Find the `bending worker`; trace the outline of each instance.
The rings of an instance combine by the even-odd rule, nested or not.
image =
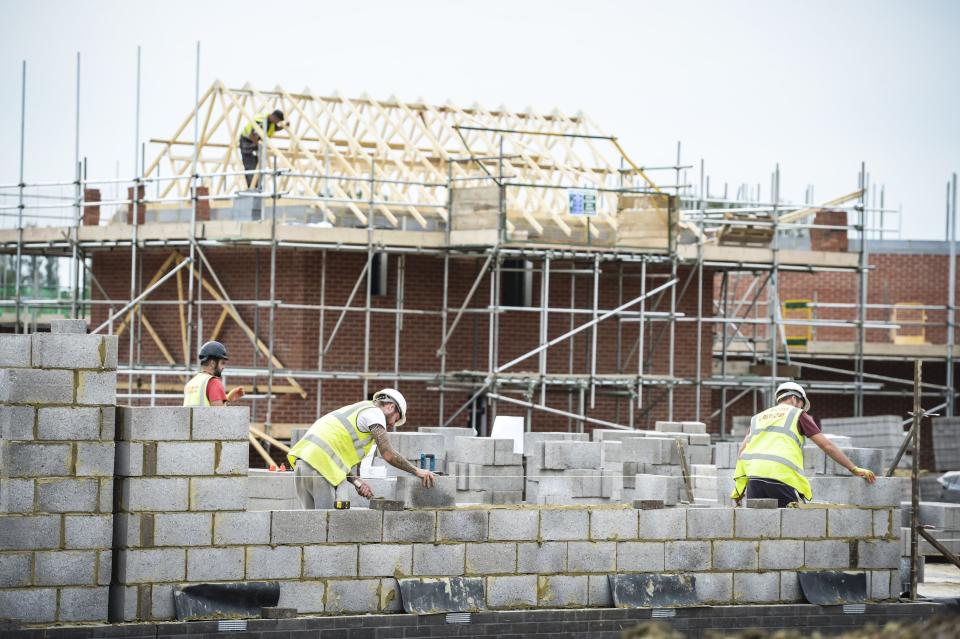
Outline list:
[[[288,454],[288,459],[295,471],[294,476],[297,495],[304,509],[333,509],[337,487],[345,481],[353,485],[359,495],[368,499],[373,496],[372,489],[359,478],[359,464],[375,443],[384,460],[393,466],[420,478],[424,487],[431,488],[435,485],[436,477],[431,471],[416,468],[391,447],[386,428],[399,426],[406,422],[407,405],[403,395],[397,390],[389,388],[377,392],[371,401],[362,401],[331,412],[317,420],[303,437],[299,439]]]
[[[264,131],[268,138],[272,138],[276,132],[284,129],[284,113],[278,109],[269,114],[263,113],[255,117],[255,122],[259,129],[255,128],[254,123],[249,123],[242,129],[239,144],[244,171],[249,172],[245,174],[246,183],[248,188],[252,186],[255,174],[249,173],[257,168],[259,161],[259,143],[261,139],[260,130]]]
[[[853,474],[872,484],[876,478],[872,471],[857,467],[820,429],[808,414],[810,403],[802,386],[793,382],[786,382],[779,385],[776,391],[777,405],[752,417],[750,429],[740,447],[734,476],[735,488],[731,497],[739,503],[744,495],[748,498],[776,498],[781,509],[801,499],[808,501],[812,499],[812,489],[804,474],[803,445],[808,437],[833,460]]]
[[[228,358],[226,350],[223,344],[217,341],[210,341],[202,344],[198,356],[201,368],[200,372],[185,384],[183,406],[220,406],[225,405],[229,402],[238,400],[244,396],[244,391],[242,387],[236,387],[226,394],[221,378],[225,367],[224,363]]]

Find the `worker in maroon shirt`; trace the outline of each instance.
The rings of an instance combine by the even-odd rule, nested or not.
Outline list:
[[[244,396],[244,391],[242,387],[236,387],[226,394],[221,378],[225,366],[224,362],[228,359],[227,352],[223,344],[217,341],[209,341],[202,345],[198,357],[202,370],[190,380],[184,387],[184,406],[220,406],[225,405],[229,402],[238,400]]]

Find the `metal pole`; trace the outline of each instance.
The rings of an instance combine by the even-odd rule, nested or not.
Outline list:
[[[646,276],[647,264],[645,260],[641,265],[641,296],[640,315],[638,343],[638,363],[637,402],[637,410],[642,409],[643,399],[644,365],[644,339],[646,328],[644,315],[646,308]]]
[[[363,396],[365,400],[368,396],[369,390],[369,381],[367,375],[369,371],[370,340],[371,326],[371,312],[372,278],[369,270],[366,279],[364,322],[363,367],[364,372],[363,387]],[[370,189],[368,206],[367,229],[368,260],[371,265],[375,256],[373,246],[374,207],[375,197],[375,158],[371,155],[370,162]]]
[[[954,404],[955,400],[954,381],[955,316],[956,288],[956,224],[957,202],[957,174],[953,173],[951,181],[948,185],[948,193],[947,214],[949,227],[948,238],[949,252],[947,322],[946,385],[948,389],[946,412],[946,416],[953,416],[955,411]]]
[[[860,242],[858,268],[859,274],[857,343],[856,354],[856,379],[857,387],[855,391],[855,416],[863,416],[863,392],[862,385],[864,381],[864,356],[866,309],[868,297],[868,280],[866,238],[866,193],[868,188],[867,175],[864,162],[861,162],[860,182],[861,194],[858,200],[859,214],[858,218]]]
[[[78,301],[78,278],[79,272],[77,243],[79,239],[79,229],[82,211],[81,204],[83,197],[83,191],[81,181],[81,169],[79,153],[80,100],[80,75],[81,71],[80,60],[80,51],[76,55],[76,80],[75,103],[75,129],[74,164],[76,175],[74,229],[74,240],[71,244],[70,280],[71,284],[71,300],[70,315],[71,319],[77,319]]]
[[[913,441],[913,448],[911,478],[911,519],[910,542],[910,600],[917,600],[918,563],[919,547],[918,533],[919,521],[919,470],[920,432],[922,416],[921,397],[922,360],[916,359],[914,369]]]
[[[400,254],[397,258],[397,273],[395,297],[396,301],[395,329],[394,342],[394,386],[399,387],[400,377],[399,373],[400,367],[400,335],[403,328],[403,315],[402,311],[404,303],[405,271],[405,254]]]
[[[25,138],[25,104],[26,82],[26,63],[25,59],[22,63],[21,84],[21,107],[19,161],[18,199],[17,232],[18,237],[16,250],[15,271],[15,333],[20,333],[21,311],[21,280],[22,258],[23,231],[24,193],[24,160]]]
[[[599,277],[600,273],[599,260],[599,256],[594,256],[593,271],[593,293],[592,297],[593,307],[592,317],[594,321],[591,332],[591,343],[590,352],[591,356],[590,367],[590,406],[591,410],[595,408],[596,390],[595,377],[596,379],[597,357],[597,343],[598,331],[596,319],[598,315],[599,301]]]
[[[779,318],[779,214],[778,209],[780,176],[779,169],[779,164],[776,164],[773,180],[771,198],[773,205],[771,213],[772,223],[772,232],[771,245],[772,259],[771,272],[768,282],[767,298],[768,302],[768,313],[772,318],[772,323],[769,327],[770,336],[771,369],[769,405],[774,404],[778,373],[777,346],[780,331]]]
[[[140,131],[140,98],[141,76],[141,48],[138,44],[137,51],[136,79],[135,114],[135,144],[134,171],[135,175],[131,199],[131,256],[130,279],[130,296],[132,301],[136,296],[137,278],[137,267],[138,221],[141,202],[139,195],[140,181],[139,177],[140,171],[139,155],[140,151],[139,135]],[[135,307],[131,317],[129,335],[129,367],[131,371],[128,375],[128,390],[130,394],[128,405],[133,405],[133,370],[136,321],[139,315],[139,308]]]
[[[324,371],[324,356],[325,352],[324,345],[325,311],[324,307],[326,303],[325,301],[326,293],[327,250],[323,249],[321,257],[320,310],[318,335],[318,372]],[[319,419],[322,415],[322,403],[323,383],[323,379],[318,379],[317,384],[316,417]]]
[[[449,290],[449,263],[450,259],[449,252],[445,252],[443,262],[443,283],[442,298],[441,321],[441,336],[442,340],[446,336],[448,316]],[[437,423],[443,423],[444,419],[445,405],[446,375],[446,351],[443,344],[441,344],[440,353],[440,386],[438,412],[439,418]]]
[[[191,169],[192,176],[190,182],[192,188],[189,257],[191,264],[195,263],[197,200],[197,188],[199,184],[197,177],[197,169],[199,150],[199,87],[200,65],[200,42],[197,40],[195,56],[195,83],[193,151]],[[187,305],[186,348],[188,361],[184,363],[187,368],[191,368],[193,361],[192,335],[193,331],[193,320],[194,276],[188,277]],[[253,350],[257,352],[256,343]]]
[[[541,287],[540,332],[539,339],[541,344],[546,342],[548,338],[548,308],[550,300],[549,296],[550,276],[551,256],[548,254],[544,259],[542,270]],[[545,378],[547,371],[547,351],[541,351],[539,359],[540,393],[540,404],[546,404],[546,385]]]
[[[265,431],[269,433],[272,423],[273,383],[274,375],[274,367],[275,327],[277,256],[276,211],[279,194],[277,188],[277,155],[273,153],[271,208],[271,229],[270,296],[268,336],[268,348],[267,405],[264,426]]]

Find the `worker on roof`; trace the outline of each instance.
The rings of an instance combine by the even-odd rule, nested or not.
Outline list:
[[[407,402],[400,392],[390,387],[374,393],[373,401],[362,401],[339,409],[325,415],[316,421],[302,438],[298,440],[288,454],[288,460],[294,468],[295,490],[304,509],[334,509],[337,486],[346,481],[353,485],[359,495],[368,499],[373,496],[372,489],[359,478],[359,464],[375,443],[384,461],[399,469],[419,477],[424,487],[432,488],[437,480],[433,472],[416,467],[394,450],[387,434],[387,427],[394,428],[405,424],[407,412]]]
[[[805,438],[809,438],[839,465],[872,484],[876,478],[874,472],[856,466],[831,440],[827,438],[809,415],[810,404],[803,386],[794,382],[786,382],[779,385],[776,391],[776,405],[754,416],[750,428],[738,451],[738,460],[734,475],[735,487],[731,497],[739,503],[742,498],[775,498],[781,508],[801,500],[808,501],[813,497],[810,484],[804,474],[803,449]]]
[[[268,138],[272,138],[277,131],[285,129],[285,115],[279,108],[269,114],[265,112],[257,115],[254,121],[249,123],[242,129],[239,144],[245,175],[246,182],[248,189],[253,185],[255,174],[250,172],[257,169],[259,161],[259,146],[262,130]]]
[[[226,394],[221,378],[225,367],[224,362],[228,360],[227,352],[223,344],[217,341],[208,341],[201,346],[198,357],[201,368],[200,372],[187,382],[184,388],[184,397],[183,406],[221,406],[244,397],[244,391],[242,387],[236,387]]]

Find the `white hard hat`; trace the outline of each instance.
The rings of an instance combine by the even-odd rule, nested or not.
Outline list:
[[[375,393],[373,398],[375,401],[380,399],[392,402],[397,406],[400,417],[395,426],[401,426],[406,422],[407,404],[405,398],[398,390],[391,388],[386,388]]]
[[[776,399],[778,403],[785,397],[791,395],[798,396],[803,402],[802,410],[809,411],[810,407],[810,402],[803,387],[799,384],[795,382],[784,382],[779,385],[776,390]]]

